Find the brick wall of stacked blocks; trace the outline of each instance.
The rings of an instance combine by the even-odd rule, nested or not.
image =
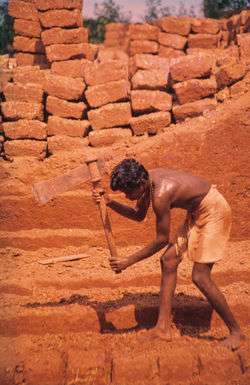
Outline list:
[[[70,151],[88,146],[106,146],[122,140],[126,141],[133,140],[132,136],[153,135],[166,130],[170,125],[205,113],[226,99],[249,89],[250,79],[250,11],[244,11],[228,19],[218,20],[181,17],[164,17],[153,24],[107,24],[104,45],[88,44],[88,30],[83,27],[82,8],[82,0],[9,0],[9,13],[14,19],[15,38],[13,43],[15,60],[11,59],[1,68],[1,111],[2,119],[0,137],[1,152],[7,157],[24,156],[34,156],[42,158],[61,150]]]

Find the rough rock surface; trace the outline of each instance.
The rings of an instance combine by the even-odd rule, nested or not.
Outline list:
[[[76,9],[72,10],[62,9],[58,10],[50,10],[40,13],[39,12],[39,17],[41,24],[44,28],[61,27],[80,27],[82,26],[82,22],[81,11]]]
[[[39,21],[34,21],[22,19],[15,19],[14,22],[14,29],[16,34],[31,37],[40,37],[42,29],[40,25]]]
[[[169,112],[164,112],[160,111],[162,112],[156,112],[139,116],[140,117],[133,117],[130,122],[131,126],[132,129],[135,135],[141,135],[145,133],[146,132],[150,134],[155,134],[159,132],[169,125],[171,121],[171,116]]]
[[[48,96],[46,100],[46,111],[52,114],[53,115],[58,116],[64,118],[71,118],[80,119],[83,117],[84,113],[87,109],[87,107],[85,103],[81,102],[69,102],[65,100],[52,96]]]
[[[25,84],[19,83],[14,83],[8,82],[3,88],[3,90],[6,101],[12,101],[17,100],[15,101],[31,102],[42,103],[43,99],[43,89],[36,84],[29,83]]]
[[[7,101],[2,103],[2,112],[4,117],[8,120],[29,119],[37,119],[42,121],[44,120],[43,113],[43,107],[42,103],[20,101],[14,100],[16,101]]]
[[[189,19],[184,17],[183,18],[170,16],[171,17],[164,17],[158,21],[160,26],[165,32],[174,34],[178,34],[183,36],[187,36],[190,32],[191,28],[191,24]]]
[[[34,139],[43,140],[47,138],[47,132],[46,127],[47,127],[46,123],[35,120],[20,119],[16,122],[4,122],[2,125],[4,133],[6,138],[11,139]]]
[[[107,83],[111,81],[122,80],[128,80],[128,65],[120,61],[113,60],[115,61],[104,62],[100,63],[88,63],[84,70],[84,77],[87,85],[92,86]]]
[[[169,79],[169,72],[165,70],[159,69],[157,70],[138,70],[132,78],[131,81],[133,90],[134,89],[149,89],[153,90],[162,89],[166,89]]]
[[[86,86],[82,79],[74,79],[70,77],[57,75],[52,73],[45,74],[44,85],[44,89],[49,95],[53,96],[67,100],[79,100],[82,96]]]
[[[56,116],[49,116],[47,127],[48,135],[67,135],[73,137],[82,137],[86,136],[90,125],[88,120],[82,120],[68,119]]]
[[[217,89],[217,85],[216,80],[212,79],[193,79],[187,80],[183,82],[174,84],[173,87],[177,97],[179,103],[182,104],[192,102],[214,94],[215,93]]]
[[[142,112],[163,111],[167,111],[171,110],[172,106],[172,96],[166,92],[161,91],[141,90],[131,90],[131,102],[132,108],[134,112]]]
[[[178,58],[170,65],[170,75],[172,80],[181,82],[190,79],[201,78],[210,76],[215,62],[214,58],[208,55],[204,55],[189,55]]]
[[[132,133],[130,129],[116,127],[114,128],[108,128],[104,130],[95,130],[90,132],[89,136],[89,140],[90,144],[94,147],[99,147],[104,146],[111,145],[120,141],[123,141],[130,138],[132,135]]]
[[[91,86],[85,91],[85,95],[88,102],[90,106],[95,108],[111,103],[122,101],[126,101],[129,99],[130,91],[130,82],[125,80],[118,80],[120,81],[115,81],[95,86]]]
[[[49,28],[51,29],[44,30],[41,35],[42,40],[44,44],[44,45],[63,44],[76,44],[83,43],[88,41],[88,37],[87,30],[84,28],[65,29],[63,28]]]
[[[190,118],[201,115],[204,111],[215,109],[217,104],[216,100],[211,98],[204,98],[206,99],[198,100],[193,102],[180,105],[173,106],[173,115],[175,119],[176,122],[179,122],[185,120],[186,118]]]
[[[86,64],[90,62],[86,59],[72,59],[74,60],[70,60],[55,62],[53,62],[51,66],[51,72],[56,74],[59,75],[64,76],[66,73],[68,77],[78,78],[84,78],[84,71]]]
[[[130,103],[111,103],[94,110],[90,110],[88,113],[88,119],[94,131],[99,129],[116,127],[129,125],[131,117],[131,110]]]
[[[130,45],[130,55],[132,56],[136,54],[156,54],[158,51],[158,43],[154,41],[148,40],[131,40]]]

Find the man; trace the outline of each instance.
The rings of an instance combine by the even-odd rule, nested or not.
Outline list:
[[[225,199],[218,191],[215,186],[200,178],[184,172],[159,168],[147,171],[142,164],[133,159],[125,159],[112,170],[110,186],[113,191],[122,191],[128,200],[136,201],[135,209],[112,200],[106,195],[107,206],[120,214],[135,221],[142,221],[145,217],[151,201],[156,218],[156,238],[141,250],[123,259],[110,259],[111,268],[115,271],[121,271],[165,248],[161,261],[162,278],[161,283],[159,316],[156,326],[153,330],[153,335],[168,340],[172,340],[171,317],[172,302],[176,285],[177,269],[180,262],[185,254],[194,262],[192,274],[192,280],[204,295],[228,327],[230,335],[223,341],[223,345],[232,349],[237,349],[241,342],[245,338],[230,309],[224,296],[216,286],[211,277],[211,271],[214,263],[222,259],[225,253],[231,226],[231,210]],[[170,217],[171,208],[181,208],[187,210],[186,221],[178,233],[175,244],[169,243]],[[96,201],[100,200],[100,194],[96,190],[93,194]]]

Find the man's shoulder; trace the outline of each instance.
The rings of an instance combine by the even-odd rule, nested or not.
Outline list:
[[[162,178],[156,181],[156,182],[153,186],[153,199],[160,204],[164,203],[164,204],[172,201],[173,196],[174,196],[176,191],[178,188],[178,183],[174,180],[170,179],[166,177],[167,178]]]

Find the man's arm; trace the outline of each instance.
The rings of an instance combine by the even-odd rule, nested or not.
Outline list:
[[[155,240],[150,243],[142,249],[135,253],[121,260],[117,260],[111,259],[110,263],[111,267],[114,271],[118,271],[123,270],[132,265],[138,262],[151,256],[165,247],[170,244],[169,243],[170,216],[170,204],[168,199],[166,203],[162,203],[162,199],[156,197],[154,204],[154,211],[156,215],[156,236]]]
[[[107,198],[107,206],[109,207],[116,212],[125,217],[131,219],[135,221],[142,221],[145,217],[150,203],[150,199],[149,194],[145,193],[142,198],[138,201],[137,202],[135,209],[131,207],[118,202],[110,199],[111,198]]]

